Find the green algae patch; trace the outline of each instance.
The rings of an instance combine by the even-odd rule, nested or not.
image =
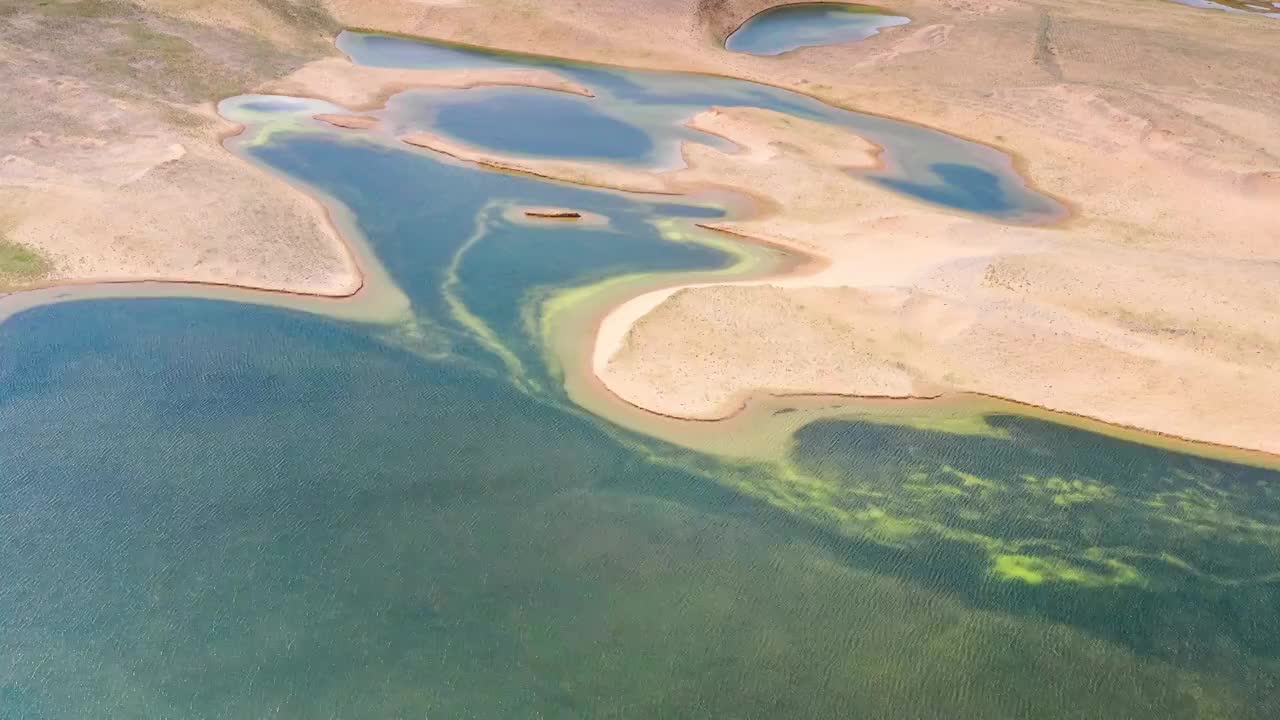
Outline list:
[[[500,209],[498,204],[492,201],[485,204],[476,212],[473,231],[451,256],[441,287],[441,293],[454,320],[469,332],[475,340],[501,360],[507,370],[510,380],[519,388],[531,393],[539,392],[541,388],[537,380],[530,376],[519,356],[481,316],[472,311],[461,295],[463,284],[459,273],[467,253],[490,234],[491,214]]]
[[[992,490],[996,489],[1000,486],[995,482],[970,473],[965,472],[949,466],[944,466],[941,470],[954,476],[961,481],[962,485],[967,488],[974,488],[982,490]]]
[[[1102,572],[1091,570],[1056,557],[1050,557],[1014,554],[998,554],[993,557],[992,574],[1002,580],[1023,582],[1029,585],[1040,585],[1048,582],[1071,583],[1093,588],[1130,585],[1139,586],[1145,584],[1143,576],[1133,567],[1117,560],[1108,558],[1099,558],[1099,563],[1110,572]]]
[[[1105,484],[1087,479],[1065,479],[1058,477],[1041,478],[1030,474],[1025,474],[1021,476],[1025,482],[1027,491],[1040,493],[1049,496],[1054,505],[1065,507],[1087,503],[1104,502],[1114,497],[1114,490]]]

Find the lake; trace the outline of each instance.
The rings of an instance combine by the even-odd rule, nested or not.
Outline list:
[[[411,308],[396,322],[364,322],[263,305],[187,298],[86,300],[31,308],[0,325],[0,718],[332,718],[1277,717],[1280,700],[1280,471],[1181,453],[1018,415],[991,413],[958,426],[831,418],[800,427],[782,456],[752,461],[705,454],[641,434],[579,408],[564,392],[564,366],[547,344],[555,302],[620,278],[656,283],[677,273],[736,274],[787,258],[730,244],[692,224],[731,211],[715,198],[625,195],[497,172],[309,120],[315,104],[249,96],[223,102],[222,113],[249,126],[229,147],[341,208]],[[1026,186],[998,152],[923,128],[828,107],[803,96],[738,81],[573,64],[348,32],[339,44],[358,61],[411,67],[550,66],[597,92],[592,102],[519,89],[407,94],[391,104],[387,122],[445,129],[473,143],[530,155],[566,155],[661,167],[682,138],[678,120],[710,104],[756,104],[856,128],[885,147],[890,166],[864,178],[925,202],[1017,223],[1059,218],[1057,203]],[[508,116],[526,104],[568,115],[594,136],[511,133],[488,110]],[[579,208],[608,218],[607,224],[523,223],[511,211],[528,205]]]

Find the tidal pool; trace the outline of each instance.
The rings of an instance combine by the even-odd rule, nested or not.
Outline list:
[[[315,107],[246,97],[221,108],[249,126],[232,149],[343,206],[412,308],[402,324],[361,323],[245,303],[187,299],[94,300],[39,307],[0,323],[0,718],[474,717],[478,718],[1185,717],[1271,718],[1280,706],[1280,471],[1189,456],[1021,417],[994,414],[951,429],[831,419],[801,428],[784,458],[750,463],[699,454],[624,430],[569,403],[545,343],[546,313],[560,294],[627,276],[736,269],[744,258],[688,223],[722,212],[710,200],[629,196],[494,172],[306,120]],[[573,206],[608,217],[608,225],[532,226],[509,221],[511,206]]]
[[[863,5],[819,2],[783,5],[766,10],[748,19],[726,39],[725,46],[727,50],[758,55],[776,55],[802,48],[843,43],[866,39],[883,29],[909,23],[910,18],[886,14],[882,9]]]

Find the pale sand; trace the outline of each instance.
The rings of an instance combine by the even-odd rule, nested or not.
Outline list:
[[[604,187],[630,192],[659,194],[675,192],[662,179],[644,171],[628,169],[601,163],[590,163],[541,158],[518,158],[487,150],[452,140],[437,134],[423,131],[400,138],[407,144],[437,152],[462,161],[500,170],[569,182],[581,185]]]
[[[462,89],[499,85],[533,87],[591,97],[590,89],[544,70],[491,68],[466,70],[417,70],[358,66],[343,58],[324,58],[307,64],[287,76],[260,86],[256,92],[320,99],[354,110],[372,110],[382,107],[391,96],[412,88],[435,88]]]

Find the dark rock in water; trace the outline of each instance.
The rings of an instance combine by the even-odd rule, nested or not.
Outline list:
[[[581,213],[573,210],[556,208],[530,208],[523,211],[526,216],[541,218],[572,219],[577,219],[582,217]]]

